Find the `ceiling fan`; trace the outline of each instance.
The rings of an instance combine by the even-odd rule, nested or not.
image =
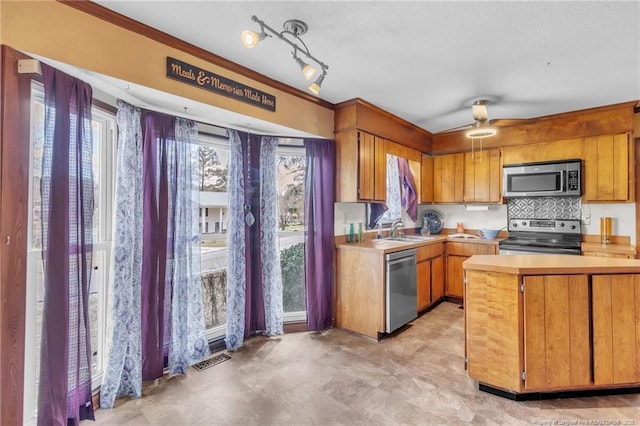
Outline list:
[[[465,135],[469,138],[474,139],[478,139],[490,137],[497,133],[496,127],[514,125],[527,120],[528,119],[488,119],[488,110],[487,106],[490,102],[490,99],[480,98],[471,101],[472,115],[474,122],[442,131],[437,133],[448,133],[468,129]]]

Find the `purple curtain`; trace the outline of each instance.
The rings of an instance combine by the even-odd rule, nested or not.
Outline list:
[[[81,420],[94,418],[91,394],[91,356],[88,302],[92,257],[93,180],[92,169],[91,111],[92,89],[85,83],[42,63],[45,97],[45,128],[41,186],[42,196],[42,218],[44,277],[45,287],[39,386],[38,425],[77,425]]]
[[[166,278],[173,275],[167,271],[168,216],[169,212],[168,158],[168,141],[175,140],[175,117],[155,112],[145,111],[143,119],[143,261],[141,286],[142,298],[141,308],[142,314],[142,380],[151,380],[162,376],[168,353],[169,318],[165,315],[170,311],[170,280]]]
[[[243,158],[243,171],[245,175],[245,212],[251,212],[254,222],[250,227],[245,220],[245,240],[246,274],[245,323],[244,336],[246,340],[252,332],[265,329],[264,299],[261,274],[262,266],[260,251],[260,236],[261,230],[260,207],[260,179],[259,160],[260,148],[262,136],[242,132],[238,132],[242,145],[242,149],[246,154]]]
[[[305,201],[305,274],[307,317],[307,324],[309,330],[321,330],[331,326],[333,306],[334,255],[334,213],[335,191],[335,145],[333,140],[311,139],[304,140],[306,151]]]
[[[417,195],[415,181],[409,165],[408,159],[399,157],[398,159],[399,177],[403,189],[402,206],[407,212],[411,219],[415,222],[417,221]]]

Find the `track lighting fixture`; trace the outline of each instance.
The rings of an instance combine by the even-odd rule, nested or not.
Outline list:
[[[290,45],[293,49],[292,55],[294,60],[300,68],[302,73],[306,80],[312,80],[319,69],[301,59],[297,53],[301,53],[321,67],[322,74],[308,87],[313,94],[318,95],[323,81],[327,73],[328,65],[313,56],[300,36],[307,32],[308,26],[305,22],[294,19],[285,21],[283,25],[284,30],[280,32],[276,31],[269,26],[254,15],[251,19],[260,25],[260,33],[248,30],[243,31],[241,37],[243,45],[247,48],[252,48],[267,37],[276,37]]]

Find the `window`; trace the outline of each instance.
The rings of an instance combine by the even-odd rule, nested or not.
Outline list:
[[[278,214],[280,257],[283,289],[283,306],[285,322],[306,321],[306,301],[304,255],[304,189],[305,167],[305,152],[301,140],[287,140],[282,142],[278,150],[278,178],[277,182],[278,190]]]
[[[100,384],[105,362],[106,306],[106,293],[109,277],[109,265],[111,249],[113,195],[115,172],[114,166],[115,152],[115,117],[109,113],[94,107],[92,111],[94,195],[93,237],[94,241],[93,265],[89,298],[91,347],[92,351],[93,387],[97,388]],[[39,375],[44,284],[42,254],[40,182],[44,139],[44,89],[40,83],[33,82],[31,90],[30,184],[29,198],[31,207],[29,218],[27,268],[26,331],[25,336],[25,385],[24,418],[26,422],[35,417],[37,405],[37,383]]]
[[[209,340],[217,339],[224,336],[226,329],[226,294],[227,272],[227,239],[226,228],[228,209],[227,176],[229,150],[228,139],[220,137],[214,137],[201,134],[199,138],[201,143],[199,155],[200,193],[201,267],[201,275],[204,302],[205,324]]]
[[[223,337],[226,330],[227,237],[228,200],[227,185],[227,174],[229,151],[228,140],[221,138],[200,134],[200,196],[201,264],[205,320],[209,340]],[[283,144],[278,150],[278,173],[279,239],[283,286],[284,322],[306,321],[306,307],[304,275],[304,148],[301,141],[282,140]]]

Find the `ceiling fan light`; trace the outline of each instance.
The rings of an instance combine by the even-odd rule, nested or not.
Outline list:
[[[497,134],[497,129],[490,127],[485,127],[479,126],[467,131],[465,134],[466,138],[477,139],[491,137]]]
[[[483,122],[487,120],[488,116],[486,101],[481,101],[474,103],[472,106],[472,114],[473,118],[477,121]],[[480,103],[483,102],[485,103]]]
[[[264,32],[258,33],[250,30],[246,30],[242,32],[241,37],[242,44],[247,48],[251,48],[255,47],[258,43],[266,37],[266,35]]]

